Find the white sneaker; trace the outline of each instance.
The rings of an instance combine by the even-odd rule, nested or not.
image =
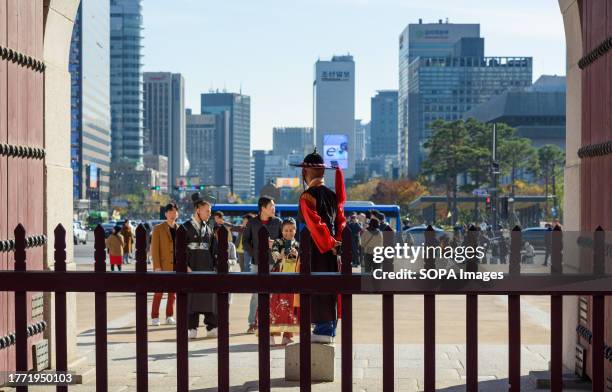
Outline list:
[[[176,321],[174,317],[168,317],[166,320],[166,324],[171,325],[176,325]]]
[[[333,343],[334,341],[334,337],[326,335],[322,335],[312,334],[311,337],[311,342],[314,343],[319,343],[326,344]]]
[[[218,336],[218,329],[216,328],[214,328],[210,330],[207,330],[207,334],[206,336],[210,338],[213,338]]]
[[[197,338],[197,329],[189,329],[188,332],[188,337],[189,339],[193,339]]]
[[[160,320],[159,318],[155,318],[153,319],[152,320],[151,325],[154,326],[160,326]]]

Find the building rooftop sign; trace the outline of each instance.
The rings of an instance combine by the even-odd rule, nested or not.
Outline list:
[[[324,81],[346,81],[350,80],[350,72],[348,71],[322,71],[321,76],[321,80]]]

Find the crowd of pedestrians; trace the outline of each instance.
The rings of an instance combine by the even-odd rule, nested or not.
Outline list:
[[[296,239],[298,224],[292,217],[282,220],[276,216],[274,199],[264,196],[259,199],[257,214],[245,214],[240,225],[234,225],[226,221],[223,213],[219,211],[212,213],[212,205],[197,192],[192,197],[193,211],[189,219],[182,224],[186,234],[185,253],[188,273],[199,271],[213,272],[218,270],[219,232],[227,229],[228,247],[228,268],[230,272],[242,271],[256,273],[262,268],[268,268],[271,273],[298,273],[300,269],[300,244]],[[301,164],[305,190],[300,198],[299,216],[303,230],[308,231],[313,242],[311,253],[311,271],[316,272],[337,272],[339,265],[339,250],[341,246],[341,238],[346,222],[342,209],[346,197],[342,171],[336,167],[326,167],[321,156],[315,152],[307,155]],[[147,230],[147,241],[155,272],[172,271],[176,269],[176,240],[178,225],[179,208],[174,202],[165,207],[165,220],[153,228]],[[275,337],[281,337],[280,344],[285,345],[293,342],[294,334],[299,332],[299,295],[292,293],[274,293],[270,299],[270,343],[276,345]],[[188,338],[194,339],[199,336],[202,318],[206,337],[218,336],[217,297],[215,293],[190,293],[187,297]],[[311,295],[312,342],[327,343],[333,342],[336,332],[338,309],[337,296],[328,294]],[[112,268],[120,270],[123,263],[128,263],[135,239],[134,232],[128,221],[121,227],[117,225],[106,241]],[[258,333],[258,294],[251,294],[246,332],[251,334]],[[348,226],[355,232],[354,249],[360,249],[363,223],[367,220],[365,216],[352,216]],[[151,322],[153,326],[161,325],[159,310],[164,293],[154,293],[151,311]],[[175,293],[165,293],[167,297],[165,316],[165,324],[176,325],[174,314]],[[336,169],[336,193],[327,187],[324,182],[324,169]],[[266,243],[261,243],[260,231],[263,227],[267,230]],[[354,265],[361,264],[361,252],[355,252]],[[381,230],[390,229],[382,218]]]
[[[227,230],[228,248],[228,271],[258,273],[260,268],[267,268],[270,273],[299,273],[301,249],[296,237],[299,229],[309,234],[313,245],[310,251],[310,268],[312,272],[339,272],[342,234],[345,228],[351,232],[351,265],[365,273],[373,273],[375,248],[392,245],[399,240],[416,246],[406,222],[401,233],[395,233],[384,214],[374,209],[364,213],[352,213],[346,218],[343,212],[345,196],[343,175],[341,169],[326,167],[316,150],[301,162],[303,181],[306,186],[299,200],[299,224],[292,218],[281,219],[276,216],[275,203],[271,197],[259,197],[256,214],[245,214],[240,224],[235,225],[227,221],[222,211],[212,212],[212,204],[198,193],[191,196],[193,209],[190,218],[181,224],[186,234],[185,252],[188,273],[199,271],[214,272],[218,270],[219,233]],[[171,272],[176,270],[176,239],[178,228],[179,208],[174,202],[165,206],[165,220],[147,231],[147,245],[155,272]],[[276,346],[278,336],[282,345],[291,343],[300,326],[299,294],[290,293],[275,293],[270,296],[270,343]],[[312,294],[311,299],[312,343],[332,343],[336,333],[339,308],[338,296],[329,294]],[[214,337],[218,335],[217,295],[213,293],[189,293],[188,298],[188,337],[192,339],[199,337],[202,317],[205,336]],[[135,240],[134,230],[127,219],[122,226],[116,226],[106,241],[112,270],[120,270],[123,264],[129,263]],[[477,245],[484,247],[494,263],[507,263],[509,254],[509,236],[501,230],[494,231],[490,226],[482,225],[477,232]],[[159,310],[162,298],[166,294],[165,324],[176,325],[174,314],[175,293],[156,292],[153,297],[151,312],[152,326],[161,325]],[[458,226],[451,232],[436,233],[435,240],[438,245],[454,247],[467,245],[467,226]],[[250,297],[246,329],[247,334],[258,333],[258,293],[253,293]],[[336,192],[332,191],[324,182],[324,169],[336,169]],[[522,252],[522,262],[532,263],[536,254],[533,245],[525,241]],[[550,234],[546,234],[545,266],[551,253]],[[267,231],[265,242],[260,244],[262,227]],[[552,225],[547,225],[547,231],[552,231]],[[488,262],[487,255],[481,262]]]

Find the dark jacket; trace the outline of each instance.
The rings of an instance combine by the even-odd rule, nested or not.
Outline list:
[[[191,219],[182,224],[186,232],[186,247],[187,265],[194,271],[203,271],[214,272],[216,269],[216,258],[218,246],[215,234],[210,226],[202,226],[198,231],[198,226]],[[188,296],[188,312],[193,313],[216,312],[216,294],[212,293],[190,293]]]
[[[311,231],[306,222],[306,213],[316,212],[322,223],[326,225],[331,235],[335,237],[335,234],[341,230],[340,221],[336,219],[339,211],[336,194],[330,189],[323,185],[310,187],[301,194],[300,201],[300,209],[298,218],[307,224],[304,229],[309,232],[313,240],[310,250],[310,263],[312,272],[338,272],[339,269],[338,258],[331,250],[326,251],[322,254],[316,243],[316,237],[322,235],[320,231]],[[333,321],[337,320],[337,294],[311,295],[311,322],[316,323]],[[305,247],[301,246],[300,250],[302,258]],[[302,211],[307,209],[311,211]]]
[[[243,246],[245,251],[252,256],[252,264],[259,265],[259,256],[258,252],[259,246],[259,229],[263,226],[267,227],[270,239],[274,240],[281,237],[281,230],[282,222],[280,218],[276,217],[271,218],[266,225],[263,224],[259,216],[257,216],[249,221],[246,226],[243,233]],[[272,266],[273,260],[270,251],[268,249],[268,264]],[[268,244],[263,245],[268,247]]]

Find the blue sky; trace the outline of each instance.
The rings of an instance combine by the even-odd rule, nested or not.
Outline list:
[[[534,60],[534,79],[543,74],[565,75],[565,42],[562,19],[557,0],[463,0],[249,0],[145,0],[144,5],[144,71],[162,71],[181,72],[186,79],[186,104],[199,114],[199,94],[212,88],[236,92],[242,88],[242,92],[251,96],[252,149],[272,148],[272,127],[277,126],[312,126],[312,88],[313,66],[317,58],[328,59],[333,54],[352,53],[356,63],[356,118],[370,119],[370,99],[378,89],[396,89],[398,77],[397,35],[410,23],[417,23],[420,17],[426,23],[448,18],[450,23],[480,23],[486,56],[532,56]]]

